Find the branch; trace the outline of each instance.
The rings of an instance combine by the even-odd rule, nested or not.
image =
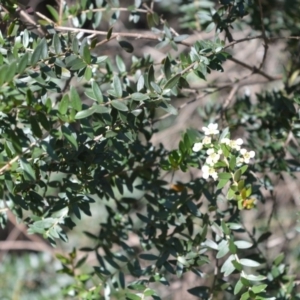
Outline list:
[[[260,74],[262,76],[266,78],[270,81],[282,80],[282,76],[281,75],[274,77],[273,77],[262,71],[253,66],[251,66],[233,57],[229,58],[228,59],[250,70],[254,73]]]
[[[141,33],[137,33],[119,32],[113,32],[111,38],[122,37],[129,37],[139,39],[143,38],[144,39],[155,40],[159,40],[160,36],[152,34],[146,33],[148,32]],[[59,31],[63,31],[80,32],[98,35],[105,36],[107,36],[107,31],[102,31],[86,29],[69,27],[61,26],[55,26],[55,29]]]
[[[268,38],[267,38],[264,25],[263,14],[261,0],[258,0],[259,5],[260,15],[262,30],[262,34],[264,41],[264,53],[263,58],[260,65],[258,69],[261,69],[266,59],[268,48]]]

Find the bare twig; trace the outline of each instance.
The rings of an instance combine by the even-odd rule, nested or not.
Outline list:
[[[235,45],[236,44],[241,43],[247,41],[253,40],[255,39],[259,39],[263,37],[262,35],[258,35],[256,36],[248,37],[237,40],[232,41],[234,42],[229,43],[226,45],[225,45],[223,49],[226,49]]]
[[[59,25],[62,25],[63,17],[63,10],[64,0],[60,0],[59,3]]]
[[[266,59],[268,48],[268,39],[266,35],[264,23],[263,13],[262,8],[261,0],[258,0],[260,13],[261,22],[262,30],[262,34],[264,41],[264,53],[263,58],[260,65],[258,69],[261,69]]]
[[[266,78],[270,81],[281,80],[282,78],[282,76],[281,75],[274,77],[269,75],[261,70],[260,70],[255,67],[249,65],[233,57],[229,57],[231,58],[227,58],[230,60],[250,70],[254,73],[260,74],[262,76]]]
[[[0,250],[8,251],[11,250],[27,250],[43,252],[49,252],[52,254],[58,251],[48,246],[44,243],[40,242],[26,241],[3,241],[1,242],[0,243]]]
[[[148,32],[133,33],[127,32],[113,32],[111,38],[114,37],[114,38],[119,36],[120,37],[129,37],[137,39],[144,39],[157,40],[161,37],[160,36],[148,33]],[[105,36],[107,35],[107,31],[102,31],[86,29],[69,27],[61,26],[55,26],[55,29],[59,31],[63,31],[80,32],[92,34]]]

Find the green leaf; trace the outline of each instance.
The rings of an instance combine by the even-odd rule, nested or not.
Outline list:
[[[34,51],[31,57],[31,65],[36,65],[37,62],[41,59],[43,59],[47,57],[48,55],[48,50],[47,43],[44,37],[37,46]]]
[[[72,108],[77,111],[81,111],[82,107],[82,102],[78,93],[75,87],[71,86],[70,91],[69,98],[70,96],[70,103]]]
[[[17,67],[16,65],[16,61],[12,62],[9,66],[5,75],[5,82],[9,82],[14,78]]]
[[[233,264],[232,263],[233,260],[235,260],[235,256],[234,255],[230,255],[224,263],[222,267],[221,268],[221,272],[225,274],[224,275],[225,277],[229,275],[233,272],[234,272],[235,268]]]
[[[98,103],[103,103],[103,96],[100,88],[98,84],[94,81],[92,83],[92,87],[93,93],[95,98]]]
[[[63,125],[61,128],[62,132],[64,136],[68,141],[72,147],[76,150],[78,150],[78,146],[76,138],[74,136],[70,130],[70,129]]]
[[[163,89],[171,89],[176,86],[178,82],[181,77],[181,74],[176,74],[176,75],[169,79],[166,83]]]
[[[217,186],[217,190],[221,189],[228,183],[230,179],[228,178],[226,179],[220,179]]]
[[[92,69],[92,67],[91,66],[87,66],[84,73],[84,77],[87,82],[89,82],[93,76]]]
[[[24,158],[20,158],[20,166],[23,171],[24,179],[30,181],[35,181],[36,179],[35,171],[34,170],[28,161],[23,157]]]
[[[137,91],[141,92],[140,91],[144,88],[145,80],[144,82],[144,77],[145,76],[141,75],[138,80],[137,85]]]
[[[279,264],[281,264],[285,257],[285,254],[284,253],[280,253],[275,259],[273,263],[275,266],[279,266]]]
[[[244,174],[248,168],[248,165],[246,165],[242,166],[239,170],[241,170],[241,174]]]
[[[133,93],[132,96],[132,100],[137,101],[143,101],[148,100],[151,98],[146,94],[140,93],[136,92],[138,93]]]
[[[226,235],[230,235],[231,232],[229,228],[224,220],[221,221],[221,226],[223,230],[223,231],[225,234]]]
[[[210,288],[206,286],[199,286],[187,290],[188,292],[189,293],[201,299],[209,299],[210,293]]]
[[[245,241],[239,240],[241,241],[234,241],[234,244],[238,247],[236,248],[243,249],[248,249],[252,247],[253,245],[252,243]]]
[[[65,94],[61,100],[58,106],[58,110],[61,115],[65,115],[68,109],[69,103],[69,98],[68,94]]]
[[[23,32],[22,41],[24,48],[27,48],[29,44],[29,39],[30,39],[28,30],[26,28]],[[27,54],[27,53],[28,52],[24,53]]]
[[[126,291],[125,297],[126,295],[126,300],[128,299],[129,300],[140,300],[142,299],[141,296],[139,296],[135,294],[127,292]]]
[[[218,174],[218,178],[221,179],[231,179],[232,177],[233,176],[229,173],[226,172],[222,172]]]
[[[205,245],[208,247],[212,249],[217,250],[219,249],[218,244],[217,244],[213,241],[209,239],[208,239],[205,241]]]
[[[129,53],[132,53],[134,50],[134,46],[133,48],[132,44],[127,41],[123,40],[119,40],[118,42],[122,49]]]
[[[30,121],[31,127],[33,134],[39,138],[43,137],[42,136],[42,132],[40,127],[37,121],[36,117],[32,116],[31,115],[29,119]]]
[[[232,190],[232,186],[231,186],[228,191],[226,197],[226,199],[231,200],[235,198],[236,196],[236,192],[233,188]]]
[[[268,239],[272,234],[271,232],[266,232],[262,234],[257,240],[257,244],[261,243]]]
[[[155,261],[158,260],[159,257],[155,255],[151,254],[141,254],[138,256],[142,259],[147,260],[153,261],[151,260]]]
[[[156,294],[155,291],[149,288],[146,288],[144,292],[143,291],[144,297],[147,297],[152,296]],[[154,297],[153,299],[155,299]]]
[[[236,157],[233,155],[232,155],[229,162],[229,167],[231,171],[235,171],[234,170],[236,167]]]
[[[122,88],[122,84],[118,76],[114,76],[113,82],[113,86],[116,97],[121,98],[123,93]]]
[[[107,34],[106,37],[108,41],[111,37],[113,29],[113,27],[110,27],[108,31],[107,30]]]
[[[46,5],[46,6],[48,10],[51,14],[53,18],[56,23],[59,22],[59,15],[57,11],[56,10],[55,8],[50,5]]]
[[[244,292],[246,293],[243,293],[240,299],[241,300],[247,300],[251,299],[249,292]]]
[[[169,57],[167,56],[164,63],[164,73],[167,80],[169,80],[170,79],[172,75],[171,70],[171,63]]]
[[[239,294],[242,289],[244,286],[241,281],[240,279],[239,279],[235,286],[234,291],[234,295],[235,295]]]
[[[147,78],[147,86],[153,93],[154,91],[154,90],[151,84],[151,82],[154,82],[155,80],[154,73],[154,69],[152,64],[149,68]]]
[[[91,63],[91,56],[89,48],[90,47],[86,44],[85,46],[84,44],[83,53],[83,58],[86,63],[89,64]]]
[[[266,289],[268,285],[266,284],[262,284],[260,285],[252,286],[251,290],[256,294],[260,293],[264,291],[266,290],[264,289]]]
[[[262,281],[266,279],[266,277],[261,275],[258,275],[246,274],[244,272],[242,276],[248,280],[253,281]]]
[[[56,32],[53,37],[53,43],[54,49],[56,54],[60,54],[62,52],[62,48],[60,39],[58,34]]]
[[[234,181],[238,182],[240,180],[241,176],[241,171],[239,168],[234,174]]]
[[[122,102],[118,100],[112,100],[111,103],[112,106],[118,110],[123,111],[128,111],[128,107]]]
[[[162,90],[158,84],[157,84],[153,81],[149,84],[151,84],[151,86],[153,89],[157,94],[161,94],[162,92]]]
[[[17,72],[20,74],[22,74],[25,70],[28,64],[28,58],[29,56],[27,52],[19,59],[18,67],[17,68]]]
[[[240,264],[241,264],[245,266],[252,267],[259,267],[261,264],[260,263],[253,260],[242,258],[241,260],[240,258],[240,262],[239,260]]]
[[[216,256],[217,259],[224,257],[229,251],[229,246],[227,241],[225,240],[223,240],[218,246],[219,251],[218,252]]]
[[[126,66],[124,62],[120,56],[118,54],[116,57],[116,63],[118,68],[121,73],[122,73],[126,72]]]
[[[164,101],[160,103],[159,107],[160,107],[168,113],[173,115],[177,115],[178,114],[178,110],[173,106],[171,104],[167,103]]]
[[[98,106],[94,105],[89,108],[85,110],[80,111],[75,115],[75,119],[82,119],[87,117],[95,113],[97,109],[97,107]]]
[[[205,32],[209,33],[210,32],[215,28],[215,23],[213,22],[211,22],[206,28]]]

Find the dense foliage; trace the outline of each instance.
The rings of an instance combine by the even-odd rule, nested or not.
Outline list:
[[[47,5],[49,16],[36,11],[34,16],[16,0],[1,1],[0,48],[0,159],[1,226],[6,226],[8,212],[12,212],[18,220],[28,226],[28,232],[42,235],[54,248],[60,239],[66,243],[77,225],[88,239],[84,245],[80,242],[68,255],[62,252],[55,254],[61,265],[58,274],[68,275],[61,290],[55,292],[65,299],[174,299],[168,294],[169,286],[191,272],[196,276],[186,292],[200,299],[299,299],[299,252],[289,237],[291,232],[297,241],[297,211],[299,207],[299,191],[290,184],[296,184],[299,169],[300,117],[299,73],[300,1],[227,0],[215,1],[163,1],[159,3],[137,0],[122,7],[122,1],[58,1],[57,5]],[[175,144],[166,133],[162,143],[156,142],[156,137],[174,126],[181,133],[180,140]],[[270,237],[275,235],[285,245],[270,252]],[[279,221],[278,206],[287,208],[289,224]],[[247,48],[256,53],[259,45],[261,49],[258,62],[248,60]],[[96,223],[79,221],[100,211],[102,216]],[[278,197],[278,187],[285,189],[285,197]],[[192,112],[182,121],[187,107],[192,107]],[[143,55],[145,44],[153,51]],[[284,237],[277,236],[278,227],[283,229]],[[293,188],[291,207],[288,191]],[[49,280],[49,285],[58,284]]]

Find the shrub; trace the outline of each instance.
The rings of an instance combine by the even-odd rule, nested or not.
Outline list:
[[[63,287],[62,294],[66,297],[80,299],[167,299],[168,286],[188,274],[195,274],[187,289],[187,293],[202,299],[299,299],[298,284],[299,253],[291,237],[297,237],[296,213],[299,203],[297,186],[289,196],[288,189],[298,182],[296,173],[299,169],[299,21],[300,1],[273,1],[272,5],[263,1],[179,1],[163,1],[160,5],[139,1],[123,6],[117,1],[85,0],[67,3],[60,1],[58,7],[48,5],[50,19],[37,10],[35,18],[11,0],[1,3],[0,67],[1,127],[1,225],[5,226],[7,219],[6,212],[10,211],[28,227],[28,232],[40,234],[55,247],[58,239],[66,242],[76,224],[88,239],[87,244],[81,244],[68,254],[55,255],[63,267],[57,272],[69,275],[74,280]],[[75,221],[87,216],[98,215],[102,217],[96,224]],[[133,31],[120,27],[127,14],[130,23]],[[260,47],[261,52],[257,63],[250,55]],[[142,54],[147,41],[151,55]],[[282,247],[272,247],[271,235]],[[179,132],[182,136],[174,142],[171,135]],[[93,255],[97,260],[93,265],[86,260]],[[149,30],[137,30],[146,21]],[[285,197],[278,197],[279,189],[284,189]],[[159,144],[159,133],[164,142]],[[285,234],[275,233],[278,228]]]

